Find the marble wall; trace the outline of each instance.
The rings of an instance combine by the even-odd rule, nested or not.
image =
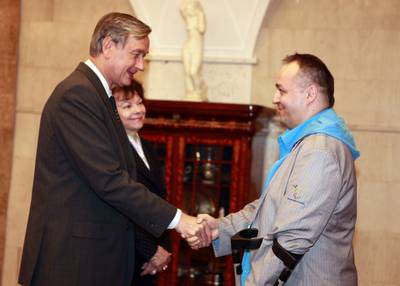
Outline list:
[[[8,193],[10,185],[12,160],[12,155],[13,139],[15,116],[16,87],[17,65],[18,38],[19,18],[19,14],[20,2],[17,0],[0,0],[1,9],[0,10],[0,34],[4,36],[4,40],[0,46],[0,139],[0,230],[0,278],[3,268],[3,263],[5,239],[6,227],[6,218],[8,198]]]
[[[236,64],[206,63],[204,67],[205,81],[209,80],[209,88],[222,91],[211,93],[211,101],[254,103],[272,107],[275,77],[284,56],[295,51],[315,53],[327,63],[336,79],[336,109],[351,126],[362,154],[357,166],[359,184],[358,205],[359,213],[355,241],[356,259],[361,285],[372,286],[391,286],[400,285],[400,274],[397,270],[400,261],[400,230],[397,218],[400,213],[400,200],[396,199],[400,184],[400,176],[395,166],[400,157],[400,114],[397,110],[400,102],[400,81],[396,80],[400,72],[400,59],[397,54],[400,44],[400,0],[273,0],[270,5],[261,30],[255,52],[258,62],[253,67]],[[79,61],[87,59],[89,37],[98,18],[109,11],[133,12],[128,0],[85,0],[21,0],[21,21],[18,70],[16,120],[11,181],[8,206],[6,247],[3,269],[2,285],[15,286],[30,200],[39,118],[44,103],[56,84],[74,68]],[[179,62],[159,61],[147,63],[147,72],[140,76],[145,82],[145,87],[151,98],[180,99],[183,95],[183,73]],[[265,142],[270,145],[265,152],[272,156],[270,149],[275,147],[271,138]]]
[[[400,114],[398,110],[400,105],[400,58],[398,54],[400,46],[400,1],[396,0],[373,1],[369,0],[348,1],[344,0],[281,0],[271,2],[256,48],[256,56],[259,60],[258,64],[253,70],[253,86],[252,101],[259,104],[270,105],[273,97],[275,77],[280,67],[282,58],[289,54],[296,52],[314,53],[324,60],[335,77],[335,109],[349,124],[362,155],[356,164],[358,177],[358,217],[354,242],[356,262],[359,275],[359,286],[389,286],[400,285],[400,274],[398,270],[400,263],[400,226],[398,219],[400,212],[400,202],[398,198],[400,187],[400,174],[397,170],[396,165],[400,159]]]

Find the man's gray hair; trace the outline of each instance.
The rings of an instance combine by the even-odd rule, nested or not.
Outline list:
[[[117,44],[121,44],[124,46],[128,37],[131,35],[137,39],[142,39],[148,36],[151,31],[150,27],[133,16],[128,14],[114,12],[105,15],[101,18],[97,24],[93,33],[90,45],[90,55],[95,56],[99,55],[102,51],[102,43],[105,37],[109,37]]]

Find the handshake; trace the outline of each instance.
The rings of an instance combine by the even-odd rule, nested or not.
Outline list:
[[[188,243],[191,248],[196,250],[200,248],[209,246],[214,239],[218,238],[219,234],[218,227],[218,221],[213,217],[207,214],[200,214],[196,217],[191,216],[184,213],[183,212],[181,218],[175,229]]]

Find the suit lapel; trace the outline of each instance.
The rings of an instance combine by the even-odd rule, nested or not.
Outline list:
[[[153,181],[154,177],[153,179],[152,171],[151,169],[149,170],[133,146],[132,147],[135,159],[137,169],[137,173],[146,178],[147,180],[152,181]],[[150,166],[152,166],[149,159],[148,155],[144,150],[144,153],[148,162]]]
[[[137,172],[139,173],[145,178],[159,189],[162,189],[162,180],[160,183],[160,179],[164,179],[159,177],[160,175],[159,164],[155,160],[158,158],[154,158],[154,156],[152,152],[150,152],[148,142],[145,142],[147,141],[141,139],[142,147],[145,156],[148,162],[151,169],[149,170],[145,164],[136,151],[135,149],[134,151],[135,157],[137,164]]]
[[[128,172],[131,173],[135,169],[133,165],[132,167],[133,156],[128,138],[125,130],[121,122],[117,117],[108,97],[107,93],[102,84],[100,80],[94,72],[84,63],[80,63],[77,68],[77,71],[82,72],[89,80],[93,85],[97,91],[98,95],[106,107],[108,111],[108,113],[117,132],[123,153],[124,158],[127,162]]]

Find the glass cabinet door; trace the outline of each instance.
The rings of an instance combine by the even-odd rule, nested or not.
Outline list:
[[[229,212],[230,190],[231,186],[232,156],[232,146],[222,145],[194,144],[186,144],[183,163],[184,167],[182,211],[194,216],[200,213],[205,213],[215,217],[223,216]],[[178,268],[178,285],[223,285],[223,279],[225,268],[225,258],[215,258],[212,247],[201,249],[196,251],[192,251],[185,241],[181,239],[180,246]]]
[[[200,213],[206,213],[216,217],[223,215],[229,211],[229,195],[231,184],[232,146],[214,145],[192,144],[187,144],[185,149],[184,170],[184,196],[183,205],[184,211],[192,215],[196,215]]]

